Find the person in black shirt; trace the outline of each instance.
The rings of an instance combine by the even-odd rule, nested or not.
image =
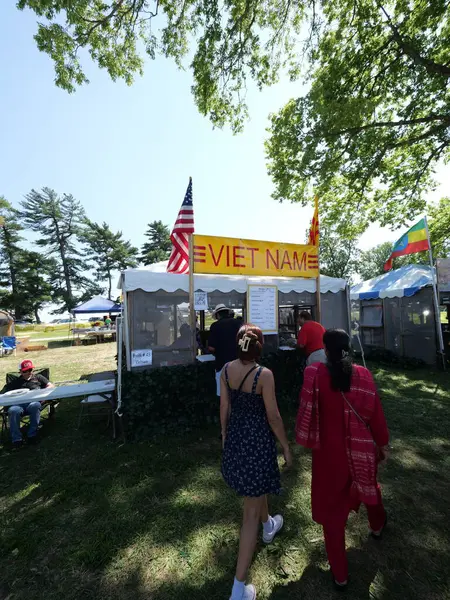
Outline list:
[[[242,323],[231,316],[228,308],[224,304],[220,304],[215,308],[213,316],[218,320],[211,325],[208,343],[208,350],[215,355],[216,382],[217,394],[220,398],[220,378],[221,372],[225,364],[229,362],[237,359],[237,335]]]
[[[8,414],[10,430],[13,445],[17,447],[21,446],[23,442],[20,427],[20,419],[25,414],[30,417],[28,432],[28,439],[32,444],[36,439],[40,418],[41,404],[38,400],[27,404],[23,404],[9,407]],[[55,387],[47,379],[41,375],[33,373],[34,366],[31,360],[24,360],[20,365],[20,376],[9,383],[3,388],[2,394],[13,390],[24,389],[34,390]]]

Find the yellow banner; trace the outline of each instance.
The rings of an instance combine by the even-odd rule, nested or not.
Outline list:
[[[318,254],[318,248],[310,245],[301,245],[208,236],[194,235],[194,273],[213,274],[271,276],[317,278],[319,273]]]

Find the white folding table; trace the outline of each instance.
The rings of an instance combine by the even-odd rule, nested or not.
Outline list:
[[[98,395],[104,398],[112,405],[114,412],[115,404],[115,396],[116,384],[114,379],[110,379],[77,384],[34,390],[32,390],[22,395],[9,395],[8,393],[0,395],[0,407],[20,406],[34,401],[45,402],[50,402],[68,398],[81,397],[85,397],[93,395]],[[113,437],[116,437],[115,419],[113,411]]]

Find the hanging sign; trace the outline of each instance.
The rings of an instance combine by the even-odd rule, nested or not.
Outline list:
[[[289,244],[208,236],[194,235],[194,273],[241,275],[317,278],[319,274],[318,251],[317,246]]]
[[[437,259],[436,262],[438,277],[438,283],[440,288],[444,291],[450,291],[450,259]]]
[[[152,365],[152,349],[143,349],[141,350],[133,350],[131,354],[131,366],[136,368],[137,367],[148,366]]]
[[[195,311],[208,310],[208,297],[206,292],[201,291],[197,291],[195,292],[194,293],[194,307]]]
[[[248,322],[258,326],[264,334],[278,334],[278,290],[277,286],[269,286],[249,285],[247,295],[247,308]]]

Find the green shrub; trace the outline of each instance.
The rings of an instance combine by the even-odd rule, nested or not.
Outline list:
[[[135,438],[142,439],[149,437],[153,432],[180,431],[186,432],[198,427],[219,422],[219,400],[216,395],[214,363],[197,363],[188,365],[157,368],[147,370],[127,372],[124,367],[122,378],[122,398],[124,418],[129,433]],[[261,360],[261,364],[271,369],[275,378],[278,402],[281,410],[297,404],[303,376],[304,360],[300,352],[295,351],[267,355]]]
[[[423,360],[410,357],[402,357],[387,349],[383,348],[375,348],[365,349],[365,356],[366,360],[381,366],[393,367],[406,370],[424,369],[427,365]]]

